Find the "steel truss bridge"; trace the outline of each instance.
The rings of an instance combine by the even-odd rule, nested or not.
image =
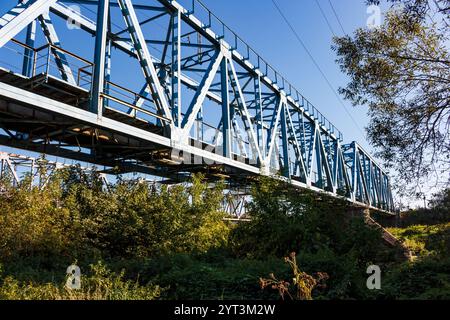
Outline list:
[[[35,158],[30,156],[26,156],[18,154],[4,152],[0,152],[0,191],[3,189],[1,184],[3,179],[9,179],[12,185],[16,187],[22,182],[24,178],[29,177],[30,186],[36,186],[40,189],[44,188],[50,180],[50,178],[57,170],[65,168],[74,167],[74,164],[62,163],[63,162],[50,161],[44,158]],[[97,171],[95,167],[80,167],[78,168],[83,172],[95,171],[99,173],[99,177],[105,186],[109,184],[106,173]]]
[[[119,169],[123,172],[140,172],[166,178],[166,183],[175,183],[186,180],[192,173],[203,172],[211,183],[223,178],[237,187],[246,187],[259,176],[270,176],[287,181],[297,187],[346,198],[355,205],[388,213],[395,211],[388,175],[357,142],[344,144],[342,133],[284,78],[218,18],[197,0],[98,0],[22,0],[8,8],[2,3],[4,15],[0,19],[0,144]]]

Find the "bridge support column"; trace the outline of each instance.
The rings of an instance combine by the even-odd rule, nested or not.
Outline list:
[[[104,90],[105,78],[106,49],[107,41],[107,28],[109,9],[109,0],[99,0],[97,12],[97,22],[95,46],[94,59],[95,63],[94,66],[94,70],[91,100],[90,111],[96,113],[100,119],[103,111],[103,99],[102,94]]]
[[[228,82],[229,84],[228,67],[228,62],[226,58],[223,58],[221,65],[221,82],[222,112],[222,119],[223,123],[222,126],[223,156],[231,159],[232,146],[231,141],[231,125],[230,127],[231,119],[231,115],[229,101],[229,89]]]
[[[24,51],[24,58],[22,70],[22,74],[27,77],[32,77],[33,75],[33,61],[34,57],[33,54],[34,54],[33,50],[29,49],[30,48],[25,48]],[[36,22],[34,21],[29,24],[27,28],[26,41],[26,45],[30,47],[34,47],[36,34]]]

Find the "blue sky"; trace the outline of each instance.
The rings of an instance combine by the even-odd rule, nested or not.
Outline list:
[[[344,134],[344,142],[348,143],[354,140],[358,141],[367,151],[372,151],[365,138],[364,129],[368,122],[366,107],[352,107],[350,102],[343,101],[354,120],[350,117],[308,55],[298,42],[292,32],[277,11],[271,0],[203,0],[206,6],[220,18],[289,81]],[[318,63],[335,90],[347,83],[348,79],[340,70],[335,61],[336,57],[331,48],[333,35],[322,14],[317,3],[318,1],[334,32],[338,36],[342,36],[343,32],[333,12],[329,0],[280,0],[276,0],[280,7]],[[357,28],[366,26],[368,16],[365,0],[330,0],[346,32],[351,33]],[[74,41],[64,34],[60,34],[61,41],[68,50],[74,47],[80,50],[79,42],[84,41],[92,41],[91,37],[81,40]],[[4,13],[15,4],[17,0],[2,0],[0,6],[0,14]],[[93,52],[85,52],[82,56],[89,57]],[[180,0],[181,3],[190,3],[190,0]]]
[[[283,75],[344,134],[344,142],[357,141],[366,149],[371,150],[365,138],[364,128],[368,122],[366,107],[353,107],[350,102],[344,101],[347,109],[358,124],[359,128],[353,122],[307,54],[296,39],[294,35],[277,11],[271,0],[202,0],[208,7],[247,42],[264,58]],[[336,91],[341,86],[345,86],[348,80],[347,76],[342,73],[335,61],[336,57],[335,53],[331,48],[333,36],[315,0],[276,0],[279,6],[316,60]],[[368,18],[367,7],[363,0],[330,0],[345,31],[351,33],[358,28],[365,27]],[[329,0],[317,0],[329,21],[333,31],[338,36],[342,37],[343,33],[328,1]]]

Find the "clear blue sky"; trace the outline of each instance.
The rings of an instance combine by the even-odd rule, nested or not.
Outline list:
[[[206,5],[257,52],[283,75],[343,133],[345,143],[355,140],[368,150],[372,151],[365,138],[365,134],[361,131],[367,124],[366,107],[353,108],[349,102],[343,101],[360,128],[356,126],[324,79],[275,8],[271,0],[202,0]],[[339,86],[344,86],[347,82],[347,77],[342,74],[335,62],[335,53],[331,50],[332,40],[332,32],[326,22],[315,0],[277,0],[277,2],[322,69],[336,91]],[[330,0],[333,5],[345,31],[349,33],[360,27],[365,27],[368,16],[364,0]],[[343,32],[333,12],[328,0],[317,0],[336,35],[342,36]],[[68,50],[74,47],[80,49],[80,40],[69,39],[60,33],[61,41]],[[2,0],[0,6],[0,14],[4,13],[15,4],[18,0]],[[191,0],[180,0],[180,3],[190,3]],[[90,57],[91,51],[82,56]]]

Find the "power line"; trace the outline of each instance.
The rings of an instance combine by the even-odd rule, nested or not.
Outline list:
[[[340,96],[336,91],[331,83],[319,65],[309,50],[296,31],[292,25],[286,17],[278,5],[275,0],[271,0],[281,16],[293,33],[298,41],[305,51],[326,82],[327,84],[334,94],[339,102],[343,107],[345,111],[352,121],[356,127],[364,137],[365,135],[363,131],[358,124],[349,111],[346,106],[343,102]]]
[[[331,1],[332,0],[328,0],[329,3],[336,18],[344,35],[346,35],[347,34],[344,29],[340,19]]]
[[[337,36],[336,35],[326,15],[318,1],[319,0],[315,0],[316,3],[322,15],[328,26],[328,27],[333,35],[333,36]]]

